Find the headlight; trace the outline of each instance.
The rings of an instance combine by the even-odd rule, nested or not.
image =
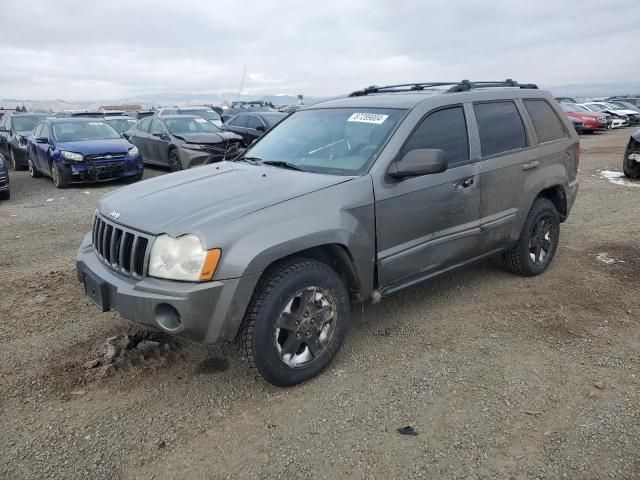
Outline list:
[[[175,280],[194,281],[210,281],[215,272],[221,253],[220,249],[204,250],[198,237],[191,234],[176,238],[166,235],[158,236],[152,246],[149,263],[149,275],[155,277]]]
[[[139,152],[138,148],[134,146],[128,150],[128,154],[130,157],[134,157],[138,156]]]
[[[66,159],[72,161],[77,162],[81,162],[84,160],[83,155],[77,153],[66,151],[61,151],[62,156]]]
[[[195,144],[185,144],[184,143],[183,148],[191,150],[199,150],[197,151],[203,150],[203,147],[201,145]]]

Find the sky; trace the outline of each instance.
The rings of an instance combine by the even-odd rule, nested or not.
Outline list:
[[[454,0],[449,2],[422,0],[326,0],[310,2],[302,0],[237,1],[87,0],[2,0],[0,23],[0,98],[85,100],[130,98],[170,92],[193,93],[238,92],[245,64],[247,70],[243,92],[250,94],[303,94],[313,96],[338,95],[373,84],[380,85],[415,81],[492,80],[508,78],[547,86],[588,83],[606,83],[640,78],[640,60],[637,47],[640,36],[640,0]]]

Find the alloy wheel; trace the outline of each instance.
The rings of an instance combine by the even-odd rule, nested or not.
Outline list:
[[[274,337],[276,349],[282,362],[292,368],[306,367],[322,356],[331,342],[336,328],[336,316],[337,308],[336,301],[330,291],[316,286],[311,286],[297,292],[287,303],[277,322]]]
[[[532,263],[536,265],[542,265],[546,263],[549,254],[553,248],[553,243],[555,236],[555,225],[550,215],[541,215],[534,224],[530,235],[529,244],[529,255]]]

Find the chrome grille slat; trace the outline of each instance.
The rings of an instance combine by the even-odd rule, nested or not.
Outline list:
[[[154,237],[122,226],[108,220],[97,213],[93,223],[92,234],[93,248],[100,260],[113,269],[128,276],[136,278],[142,278],[146,275],[150,250]]]

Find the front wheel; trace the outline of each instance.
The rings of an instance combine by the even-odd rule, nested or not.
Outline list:
[[[545,198],[537,198],[532,205],[517,243],[512,249],[502,255],[503,262],[510,272],[523,276],[532,276],[540,274],[545,271],[553,259],[558,245],[560,224],[559,215],[553,203]]]
[[[12,169],[15,171],[19,171],[24,170],[24,167],[20,164],[19,164],[17,160],[13,149],[12,148],[9,152]]]
[[[297,259],[285,263],[267,272],[257,286],[243,322],[239,337],[242,354],[252,368],[259,373],[271,384],[284,387],[298,384],[313,377],[326,368],[335,356],[347,333],[350,314],[350,304],[347,290],[343,281],[336,271],[324,263],[308,259]]]
[[[169,153],[169,165],[172,172],[176,172],[182,170],[183,170],[182,162],[181,161],[177,150],[176,149],[172,149]]]
[[[37,169],[33,163],[31,156],[28,152],[27,157],[28,169],[31,177],[33,178],[37,178],[41,177],[41,174]]]
[[[69,182],[65,173],[57,163],[54,160],[51,164],[51,175],[54,184],[56,188],[63,189],[68,187]]]
[[[632,140],[626,150],[623,162],[623,171],[625,176],[629,178],[640,178],[640,162],[629,158],[633,154],[635,153],[635,158],[638,158],[640,161],[640,151],[633,152],[632,146],[633,140]],[[635,144],[638,145],[638,143]]]

